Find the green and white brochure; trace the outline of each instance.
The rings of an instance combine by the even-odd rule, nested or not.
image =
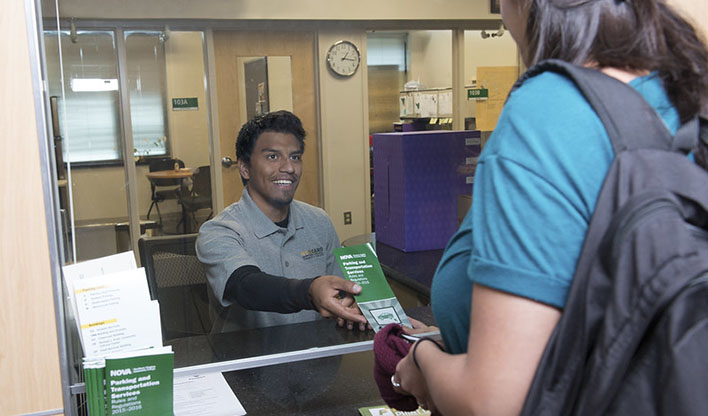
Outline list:
[[[362,290],[360,294],[355,296],[357,303],[363,314],[376,333],[387,324],[396,323],[411,327],[411,325],[406,315],[387,282],[371,243],[361,245],[334,249],[334,254],[345,278],[361,286]]]
[[[125,415],[173,416],[173,409],[174,357],[170,347],[163,347],[147,350],[135,351],[106,358],[105,364],[107,416]]]

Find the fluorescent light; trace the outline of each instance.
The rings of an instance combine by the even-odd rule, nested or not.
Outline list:
[[[83,78],[75,78],[71,80],[71,87],[72,91],[77,92],[109,91],[118,91],[118,84],[117,79],[105,79]]]

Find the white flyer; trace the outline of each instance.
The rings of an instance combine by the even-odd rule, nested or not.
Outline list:
[[[104,356],[108,354],[141,348],[162,346],[159,306],[157,302],[150,299],[144,268],[139,268],[75,281],[73,295],[77,311],[78,322],[83,343],[85,357]]]
[[[188,416],[192,415],[207,416],[237,416],[246,415],[246,411],[227,383],[221,372],[215,372],[174,378],[174,416]]]
[[[76,304],[74,296],[74,283],[84,279],[138,268],[133,250],[125,252],[64,266],[62,268],[66,289],[68,296],[68,302],[71,307],[68,313],[68,318],[70,322],[77,322],[77,313]],[[79,329],[79,335],[82,346],[84,346],[84,341]]]

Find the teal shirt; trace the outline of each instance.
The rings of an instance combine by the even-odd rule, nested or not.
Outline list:
[[[600,120],[571,80],[555,73],[546,72],[527,81],[509,97],[493,133],[480,156],[476,173],[472,205],[459,229],[449,242],[436,271],[431,292],[432,309],[448,350],[454,353],[461,353],[467,350],[472,284],[476,283],[563,309],[588,225],[603,181],[614,155],[608,136]],[[653,74],[635,79],[629,83],[654,107],[671,131],[675,132],[679,125],[678,114],[670,102],[658,77]]]

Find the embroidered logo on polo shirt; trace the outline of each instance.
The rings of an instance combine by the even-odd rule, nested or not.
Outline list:
[[[324,252],[323,247],[319,247],[313,249],[302,251],[301,254],[303,260],[308,260],[312,258],[315,258],[320,257],[324,255]]]

